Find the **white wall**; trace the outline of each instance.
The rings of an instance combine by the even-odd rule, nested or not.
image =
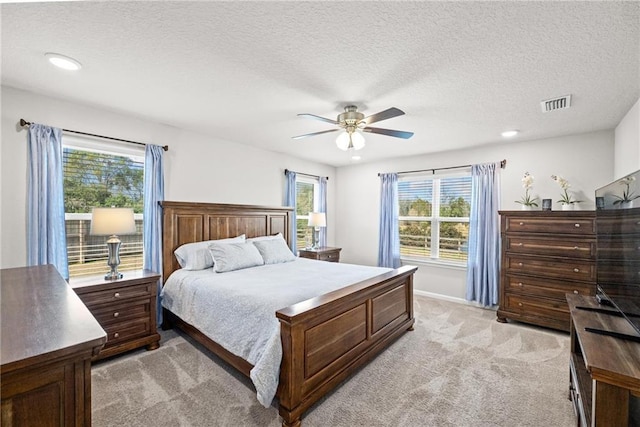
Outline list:
[[[578,198],[586,202],[580,204],[581,209],[594,209],[594,190],[613,180],[613,131],[597,132],[550,139],[520,142],[511,141],[471,150],[456,151],[405,158],[396,158],[381,162],[343,167],[337,169],[337,213],[339,220],[336,232],[336,244],[342,248],[341,261],[369,265],[377,264],[379,195],[379,179],[377,174],[381,172],[394,172],[500,161],[507,159],[506,169],[501,171],[502,197],[502,209],[511,210],[521,208],[515,201],[520,199],[523,194],[521,179],[524,172],[528,170],[534,177],[533,195],[554,200],[554,209],[558,209],[559,186],[549,177],[553,174],[563,175],[569,181]],[[454,269],[421,264],[414,282],[415,289],[456,298],[464,298],[466,273],[464,269]]]
[[[8,87],[2,87],[2,135],[0,151],[0,237],[0,269],[26,265],[26,199],[27,177],[26,130],[19,127],[19,118],[58,127],[162,145],[169,145],[169,151],[165,153],[165,196],[166,200],[250,204],[281,206],[283,201],[284,169],[329,177],[328,186],[328,244],[335,244],[335,168],[240,144],[224,141],[200,134],[88,106],[63,101]]]
[[[638,100],[621,121],[618,125],[615,130],[614,180],[620,178],[640,169],[640,100]]]

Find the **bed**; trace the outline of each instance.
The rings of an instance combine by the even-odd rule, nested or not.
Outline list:
[[[346,286],[322,295],[310,298],[275,311],[274,316],[278,320],[282,354],[276,395],[283,427],[300,426],[303,413],[317,401],[378,354],[405,332],[413,329],[413,277],[416,267],[404,266]],[[181,268],[173,252],[183,244],[188,243],[229,238],[244,234],[248,238],[280,234],[290,243],[289,231],[292,215],[292,208],[244,205],[177,202],[162,202],[163,214],[163,280],[167,281],[173,272]],[[252,364],[224,348],[191,323],[165,309],[163,328],[177,327],[246,376],[251,377]],[[321,261],[303,260],[312,263],[325,263]]]

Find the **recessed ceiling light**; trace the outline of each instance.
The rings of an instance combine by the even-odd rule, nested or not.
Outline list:
[[[355,161],[357,161],[361,160],[361,156],[355,155],[357,156],[352,156],[351,159]]]
[[[519,132],[518,130],[511,130],[507,131],[503,131],[501,135],[506,138],[508,138],[516,136]]]
[[[76,60],[67,56],[55,53],[48,52],[44,55],[49,61],[49,62],[58,67],[67,70],[75,71],[80,69],[83,66]]]

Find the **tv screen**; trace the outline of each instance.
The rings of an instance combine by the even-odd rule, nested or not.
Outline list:
[[[597,280],[599,293],[622,313],[640,336],[640,170],[596,190],[597,268]]]

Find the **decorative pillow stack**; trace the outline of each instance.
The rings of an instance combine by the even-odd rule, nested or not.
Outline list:
[[[263,236],[246,239],[245,234],[233,238],[191,243],[180,246],[174,253],[181,267],[186,270],[200,270],[209,268],[213,266],[213,271],[219,273],[232,271],[267,264],[273,264],[289,262],[297,259],[288,246],[281,233],[271,236]]]

